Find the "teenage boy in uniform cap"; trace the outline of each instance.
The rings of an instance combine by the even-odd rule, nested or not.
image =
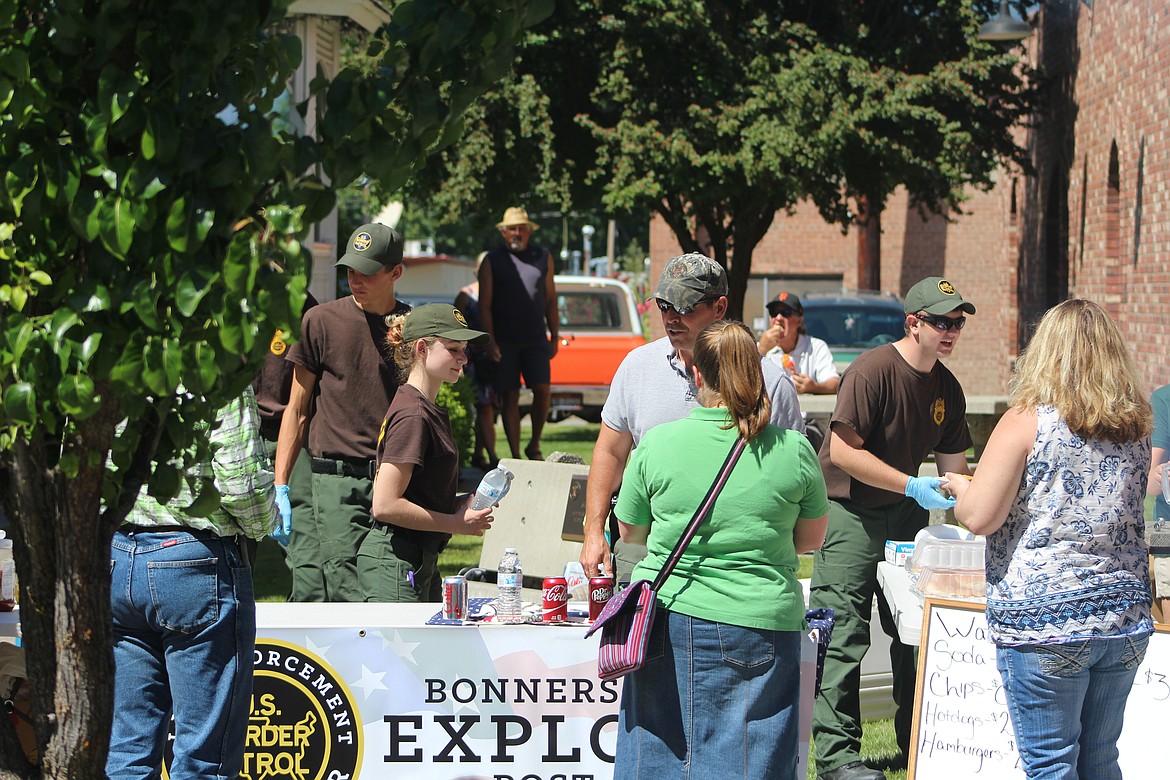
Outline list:
[[[836,392],[840,379],[827,344],[822,340],[809,336],[804,325],[802,302],[796,294],[781,291],[766,307],[772,324],[761,336],[758,345],[761,355],[789,372],[798,394],[831,394]]]
[[[375,223],[362,225],[351,236],[336,267],[345,267],[352,295],[315,306],[304,315],[301,340],[291,347],[286,360],[294,364],[293,382],[278,436],[275,465],[277,500],[286,529],[291,523],[288,552],[294,580],[293,601],[362,601],[356,566],[356,550],[370,529],[373,481],[379,427],[398,386],[397,370],[386,342],[389,317],[409,310],[409,306],[394,299],[394,284],[402,275],[403,238],[392,228]],[[288,480],[307,435],[312,477],[312,511],[301,514],[293,525],[288,497]]]
[[[557,352],[559,340],[559,317],[552,258],[547,249],[530,243],[531,233],[540,227],[530,220],[524,208],[513,207],[506,210],[502,221],[497,226],[507,245],[490,250],[478,271],[480,327],[490,335],[487,351],[489,359],[498,363],[494,378],[494,385],[501,408],[503,426],[513,458],[520,458],[520,423],[519,400],[521,374],[533,397],[531,411],[531,438],[523,453],[531,459],[541,460],[540,439],[551,404],[550,362]]]
[[[885,540],[911,540],[929,521],[929,510],[953,507],[954,499],[943,493],[945,482],[939,478],[917,476],[921,463],[933,450],[938,472],[970,473],[965,453],[972,443],[965,416],[965,395],[952,373],[939,360],[952,354],[968,315],[976,311],[945,278],[931,277],[916,283],[905,297],[905,337],[861,354],[845,371],[820,458],[830,498],[829,524],[824,546],[815,554],[809,607],[832,607],[836,621],[814,710],[813,734],[820,780],[882,780],[883,772],[866,767],[860,760],[861,725],[859,696],[861,660],[870,646],[870,623],[878,562],[884,559]],[[879,593],[878,606],[883,630],[890,636],[896,737],[904,755],[908,755],[915,683],[914,651],[899,641],[889,607]]]
[[[613,495],[619,486],[629,454],[649,429],[662,423],[683,419],[699,404],[691,370],[695,340],[705,326],[724,317],[727,311],[727,279],[723,267],[703,254],[689,253],[673,258],[666,264],[653,297],[660,311],[666,336],[629,352],[617,369],[602,414],[602,426],[592,454],[587,490],[583,548],[580,559],[588,576],[595,576],[601,564],[608,575],[614,573],[604,533]],[[795,390],[787,373],[768,361],[761,361],[765,385],[772,400],[771,423],[803,432],[804,426]],[[614,539],[619,576],[628,576],[635,564],[645,555],[645,545],[626,545]]]

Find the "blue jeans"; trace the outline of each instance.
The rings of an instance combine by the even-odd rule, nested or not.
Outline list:
[[[1070,643],[997,648],[997,663],[1005,688],[1009,713],[1026,776],[1031,780],[1121,780],[1117,748],[1128,694],[1147,649],[1148,635],[1084,640]]]
[[[113,621],[115,673],[114,715],[106,774],[119,780],[159,779],[172,712],[175,720],[175,737],[169,775],[173,778],[236,778],[241,770],[250,705],[256,624],[254,591],[250,571],[234,539],[223,539],[201,532],[129,533],[117,532],[111,544],[111,602]]]
[[[651,628],[646,665],[626,677],[621,702],[614,779],[708,778],[794,778],[798,753],[800,645],[799,632],[784,632],[737,627],[659,610]]]

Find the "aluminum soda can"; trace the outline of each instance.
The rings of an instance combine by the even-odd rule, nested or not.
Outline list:
[[[562,623],[567,620],[569,595],[567,583],[565,577],[548,577],[543,580],[542,591],[542,621],[550,623]]]
[[[605,605],[613,595],[613,581],[611,577],[605,576],[599,576],[589,579],[589,621],[595,621],[600,614]]]
[[[461,575],[445,576],[442,582],[443,618],[447,620],[467,620],[468,604],[468,590],[466,578]]]

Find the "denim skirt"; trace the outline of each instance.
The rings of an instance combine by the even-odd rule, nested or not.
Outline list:
[[[794,778],[797,764],[799,717],[800,633],[739,627],[660,610],[650,631],[647,664],[625,678],[621,703],[614,780],[678,778]]]

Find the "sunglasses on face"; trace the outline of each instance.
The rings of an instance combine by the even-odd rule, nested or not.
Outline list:
[[[927,323],[939,331],[946,332],[952,330],[962,330],[966,322],[966,317],[951,318],[927,314],[918,313],[913,315],[919,320]]]
[[[713,302],[717,298],[709,297],[698,300],[693,306],[687,307],[678,307],[661,299],[655,299],[660,312],[667,313],[673,311],[682,316],[688,315],[697,309],[699,306]]]
[[[786,318],[794,316],[798,314],[795,310],[787,308],[783,308],[774,310],[771,316],[774,317],[781,316]]]

